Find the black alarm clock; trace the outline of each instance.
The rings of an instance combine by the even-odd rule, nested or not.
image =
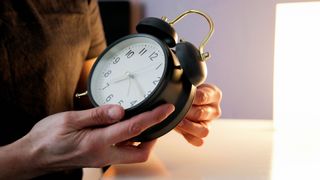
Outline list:
[[[190,10],[185,12],[171,22],[166,22],[169,21],[165,17],[161,19],[152,17],[145,18],[140,21],[136,27],[137,33],[126,36],[117,40],[106,48],[97,59],[92,68],[89,75],[87,88],[87,92],[75,95],[79,97],[87,93],[90,100],[94,106],[100,106],[106,104],[117,104],[122,106],[125,110],[125,119],[132,117],[145,111],[151,110],[161,104],[170,103],[175,106],[175,111],[162,122],[148,129],[133,139],[135,141],[148,141],[159,137],[165,134],[174,128],[184,117],[190,108],[194,98],[197,86],[205,81],[207,73],[206,63],[205,62],[209,57],[209,53],[204,53],[203,48],[213,33],[213,23],[209,16],[199,11],[194,10]],[[191,13],[196,13],[201,15],[206,18],[210,26],[210,32],[198,50],[192,43],[184,41],[178,42],[178,36],[172,25],[186,15]]]

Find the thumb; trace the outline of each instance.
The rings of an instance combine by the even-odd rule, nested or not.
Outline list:
[[[78,111],[73,111],[74,114],[70,117],[72,117],[72,122],[74,122],[74,127],[80,129],[93,126],[100,126],[112,124],[122,119],[124,115],[124,110],[121,106],[117,105],[104,105],[102,106],[86,110]]]

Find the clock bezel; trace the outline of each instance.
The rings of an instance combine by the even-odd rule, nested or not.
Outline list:
[[[92,93],[91,87],[92,79],[93,74],[97,66],[101,60],[103,60],[104,55],[110,51],[121,42],[129,39],[136,38],[148,38],[156,42],[161,48],[164,54],[164,68],[163,73],[159,81],[159,82],[150,94],[145,98],[141,101],[135,105],[129,108],[125,109],[126,113],[126,117],[129,117],[135,114],[137,114],[147,110],[151,110],[156,105],[152,105],[152,102],[158,98],[161,94],[166,86],[166,85],[169,79],[170,81],[171,71],[168,70],[173,67],[172,61],[168,59],[173,57],[171,57],[171,54],[169,48],[162,41],[152,35],[140,33],[138,34],[133,34],[125,36],[119,39],[111,44],[100,54],[95,62],[92,67],[89,74],[87,87],[88,91],[88,95],[91,102],[95,107],[100,106],[94,99]]]

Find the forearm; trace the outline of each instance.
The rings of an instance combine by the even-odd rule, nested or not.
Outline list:
[[[30,146],[30,144],[26,138],[22,138],[11,144],[4,146],[0,147],[0,179],[29,179],[33,177],[35,177],[42,174],[40,170],[37,168],[35,154]]]

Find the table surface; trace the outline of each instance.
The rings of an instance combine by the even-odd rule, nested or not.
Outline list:
[[[193,147],[184,140],[182,136],[173,131],[159,138],[151,158],[145,163],[111,166],[114,168],[108,173],[104,173],[103,180],[110,179],[217,179],[221,180],[246,179],[262,180],[273,179],[307,179],[320,179],[320,143],[315,140],[320,134],[320,133],[312,134],[307,137],[286,135],[281,134],[275,132],[271,120],[243,120],[221,119],[214,122],[209,136],[205,138],[205,144],[200,147]]]
[[[173,177],[184,179],[248,179],[254,177],[253,179],[269,179],[270,173],[270,167],[272,151],[272,121],[268,120],[218,120],[212,124],[210,135],[205,140],[205,144],[201,147],[193,147],[189,144],[180,136],[176,133],[172,132],[160,139],[155,151]]]

